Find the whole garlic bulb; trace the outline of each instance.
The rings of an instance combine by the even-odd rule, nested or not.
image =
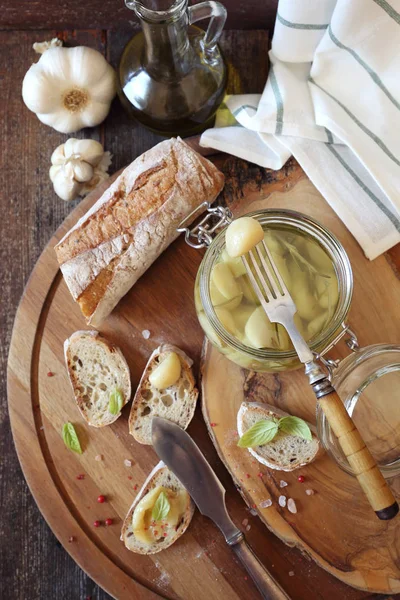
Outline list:
[[[104,152],[103,146],[98,142],[94,140],[88,139],[83,140],[74,138],[70,138],[66,142],[55,149],[51,157],[51,161],[52,165],[49,172],[50,178],[53,183],[55,193],[63,200],[68,201],[75,199],[79,195],[83,196],[93,189],[101,182],[109,177],[107,171],[111,162],[111,154],[108,152]]]
[[[51,47],[42,54],[38,62],[32,65],[24,77],[22,89],[22,97],[27,107],[36,114],[40,121],[63,133],[71,133],[79,130],[84,127],[96,126],[104,120],[109,111],[111,102],[116,92],[116,83],[114,70],[98,51],[84,46],[72,48],[57,47]]]

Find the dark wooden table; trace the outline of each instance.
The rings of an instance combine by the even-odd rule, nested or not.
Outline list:
[[[21,85],[24,74],[36,57],[31,44],[58,36],[71,45],[87,45],[100,50],[115,67],[123,47],[137,27],[132,14],[125,9],[122,0],[104,0],[100,3],[89,0],[81,2],[15,0],[2,4],[0,14],[1,66],[0,71],[1,110],[0,119],[1,154],[0,159],[0,263],[1,309],[0,383],[1,389],[0,422],[0,501],[2,509],[0,533],[0,598],[7,600],[83,600],[87,598],[102,600],[110,597],[84,574],[58,543],[40,514],[23,478],[14,449],[7,413],[5,376],[8,349],[15,312],[26,281],[45,244],[76,203],[64,203],[54,194],[48,175],[51,152],[68,137],[43,125],[24,105],[21,98]],[[255,29],[263,27],[272,29],[277,0],[224,0],[229,12],[228,28],[221,43],[229,63],[229,92],[261,92],[267,75],[268,32]],[[117,171],[161,139],[128,119],[116,99],[110,114],[101,127],[82,131],[75,137],[89,137],[100,140],[113,155],[112,171]],[[266,530],[265,543],[271,545],[271,570],[279,573],[279,569],[290,571],[293,565],[302,570],[306,579],[304,594],[299,593],[298,598],[319,598],[359,600],[378,597],[347,588],[313,564],[303,559],[298,551],[286,547]],[[400,264],[400,251],[396,249],[389,253],[396,264]],[[325,597],[324,589],[330,590]]]

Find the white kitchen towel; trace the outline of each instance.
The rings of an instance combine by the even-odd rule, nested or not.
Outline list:
[[[280,169],[292,154],[361,245],[367,257],[373,259],[400,241],[400,0],[280,0],[270,54],[270,72],[262,95],[229,96],[225,103],[231,112],[229,120],[226,108],[218,116],[215,128],[202,134],[201,145],[227,152],[268,168]]]

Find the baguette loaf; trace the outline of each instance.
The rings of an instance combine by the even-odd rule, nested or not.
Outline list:
[[[165,418],[177,424],[183,429],[187,428],[194,414],[199,391],[195,386],[195,380],[191,369],[192,361],[182,350],[172,344],[164,344],[153,351],[144,370],[132,403],[129,419],[129,432],[140,444],[152,445],[152,436],[151,429],[153,416],[159,416]],[[177,353],[181,364],[181,374],[178,380],[170,387],[160,390],[152,385],[149,378],[160,363],[170,353]]]
[[[213,202],[221,191],[224,183],[224,176],[213,164],[195,152],[181,140],[173,138],[162,142],[136,159],[103,194],[100,198],[55,247],[57,258],[67,285],[74,299],[79,305],[88,323],[97,327],[147,269],[178,235],[176,229],[180,222],[195,208],[204,201]]]
[[[127,549],[136,553],[149,555],[154,554],[171,546],[186,530],[190,523],[194,513],[194,504],[189,495],[181,483],[161,460],[149,475],[133,502],[133,503],[126,516],[122,527],[120,540],[123,541]],[[175,528],[163,528],[160,532],[160,538],[149,544],[145,544],[136,538],[132,525],[132,518],[136,507],[141,500],[152,490],[158,486],[162,486],[175,492],[181,491],[185,491],[187,495],[186,504],[186,508],[180,520]]]
[[[319,450],[319,442],[315,432],[315,428],[309,424],[312,434],[312,440],[308,441],[300,437],[281,432],[270,442],[262,446],[247,449],[259,462],[272,469],[287,471],[292,471],[313,461],[317,455]],[[283,411],[267,404],[252,402],[243,402],[238,412],[237,419],[237,424],[238,432],[240,437],[257,422],[263,419],[271,420],[273,417],[278,418],[289,415]]]
[[[101,427],[109,425],[118,419],[122,412],[112,414],[109,410],[110,397],[111,393],[117,390],[122,394],[123,406],[129,401],[131,394],[131,384],[129,367],[120,349],[110,342],[96,331],[76,331],[64,343],[64,351],[66,366],[78,408],[82,415],[89,425],[96,427]]]

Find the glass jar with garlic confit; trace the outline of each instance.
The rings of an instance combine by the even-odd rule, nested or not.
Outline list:
[[[323,226],[311,218],[295,211],[267,209],[245,215],[258,220],[265,232],[265,240],[281,274],[298,308],[297,325],[313,351],[319,353],[329,346],[336,336],[348,314],[352,296],[353,284],[352,272],[348,256],[339,241]],[[249,285],[241,259],[230,259],[225,248],[225,228],[213,240],[205,255],[198,272],[195,285],[195,306],[200,323],[209,341],[231,360],[242,367],[260,372],[267,371],[274,372],[298,368],[300,363],[284,328],[280,325],[269,323]]]

